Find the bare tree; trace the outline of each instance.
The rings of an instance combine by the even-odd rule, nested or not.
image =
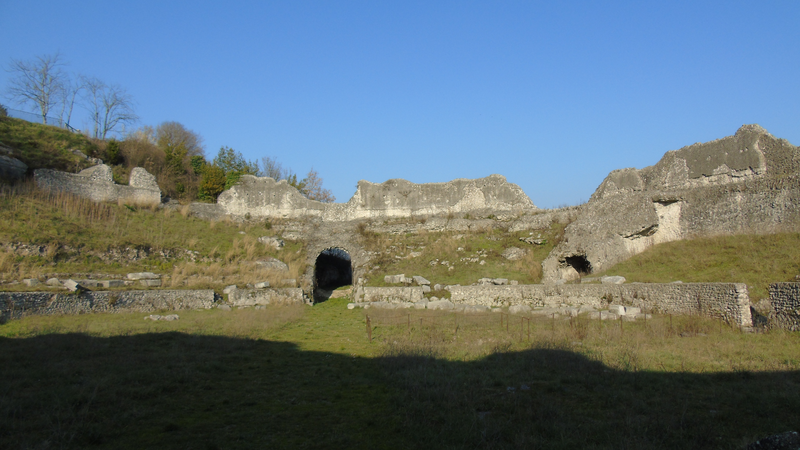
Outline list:
[[[96,78],[82,77],[82,88],[85,92],[84,97],[84,105],[90,113],[93,129],[93,137],[101,139],[105,139],[119,124],[131,124],[136,122],[138,118],[133,109],[133,99],[124,88],[118,85],[109,85]]]
[[[59,54],[38,56],[31,61],[12,60],[7,71],[12,74],[7,91],[8,97],[21,105],[31,104],[41,113],[43,123],[47,124],[47,116],[51,108],[59,102],[63,97],[64,86],[67,76],[62,69],[64,65]]]
[[[308,173],[306,177],[303,181],[304,185],[301,191],[309,200],[316,200],[325,203],[331,203],[335,201],[335,198],[330,190],[322,188],[322,184],[323,180],[316,171],[312,168]]]
[[[132,124],[138,121],[138,117],[133,110],[133,99],[124,88],[118,85],[111,85],[104,89],[102,98],[103,112],[101,128],[101,139],[106,139],[108,133],[114,132],[118,125]]]
[[[64,86],[62,93],[62,99],[61,114],[60,116],[63,122],[68,125],[70,124],[71,118],[76,100],[79,95],[85,88],[84,81],[85,77],[79,76],[77,80],[65,79]]]
[[[261,158],[261,166],[259,169],[259,176],[263,176],[272,178],[277,181],[287,179],[292,172],[288,169],[284,168],[281,163],[276,160],[278,158],[266,156]]]

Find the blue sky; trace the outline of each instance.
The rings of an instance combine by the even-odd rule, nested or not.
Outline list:
[[[741,124],[758,123],[774,135],[800,145],[800,1],[753,2],[439,1],[141,1],[137,2],[0,0],[0,65],[6,68],[10,61],[60,52],[71,72],[94,76],[108,83],[123,85],[135,99],[141,126],[176,120],[204,137],[207,157],[212,158],[223,145],[236,149],[252,160],[271,155],[302,176],[313,166],[340,203],[350,199],[360,178],[378,183],[398,177],[419,183],[501,174],[520,186],[539,208],[584,202],[612,169],[653,165],[668,150],[732,135]],[[9,73],[0,70],[0,91],[5,89]],[[81,128],[88,128],[88,121],[76,120]]]

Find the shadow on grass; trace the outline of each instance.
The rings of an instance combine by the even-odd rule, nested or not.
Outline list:
[[[537,348],[521,352],[499,353],[474,362],[452,362],[424,353],[395,352],[373,359],[331,353],[301,351],[292,343],[185,334],[172,332],[103,338],[76,334],[53,334],[24,339],[0,339],[0,448],[179,448],[183,449],[282,448],[738,448],[760,436],[798,428],[800,424],[800,376],[799,372],[698,374],[638,372],[632,359],[630,371],[616,371],[576,353],[556,348]]]

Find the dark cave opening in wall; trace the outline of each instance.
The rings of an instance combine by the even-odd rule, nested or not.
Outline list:
[[[352,284],[352,262],[349,254],[344,250],[340,248],[332,248],[324,250],[320,253],[316,260],[314,271],[314,284],[318,291],[320,289],[327,291],[331,291],[343,286],[347,286]]]
[[[591,264],[585,256],[586,255],[575,255],[566,257],[566,261],[567,265],[575,269],[581,276],[586,275],[591,273],[592,269]]]

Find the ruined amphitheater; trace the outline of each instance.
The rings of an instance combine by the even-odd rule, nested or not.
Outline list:
[[[543,281],[542,285],[450,286],[451,302],[491,308],[501,306],[550,307],[569,305],[577,308],[611,302],[654,311],[705,314],[747,327],[753,322],[745,284],[717,283],[670,285],[620,284],[581,285],[570,282],[604,270],[656,244],[698,236],[776,232],[800,223],[800,150],[785,140],[774,137],[758,125],[744,125],[732,136],[667,152],[656,165],[640,169],[629,168],[611,171],[584,206],[542,211],[521,189],[498,174],[478,179],[459,179],[444,183],[415,184],[398,178],[378,184],[361,180],[353,197],[347,203],[321,203],[306,198],[286,182],[246,175],[214,203],[192,203],[189,210],[197,217],[213,220],[228,217],[238,220],[281,219],[283,237],[307,242],[308,268],[295,291],[239,291],[230,296],[237,305],[269,304],[271,297],[316,300],[327,298],[332,287],[353,284],[353,302],[385,301],[412,304],[421,299],[424,286],[400,286],[392,288],[369,288],[363,285],[364,274],[369,270],[371,255],[359,243],[359,230],[366,228],[378,232],[459,231],[500,227],[511,231],[546,230],[552,222],[570,220],[563,239],[542,263]],[[135,172],[128,187],[111,182],[110,170],[102,164],[75,175],[37,169],[35,181],[46,189],[64,190],[98,200],[133,199],[155,201],[161,194],[152,176],[143,170]],[[798,327],[796,296],[785,294],[793,290],[783,286],[780,295],[788,316],[780,320]]]

